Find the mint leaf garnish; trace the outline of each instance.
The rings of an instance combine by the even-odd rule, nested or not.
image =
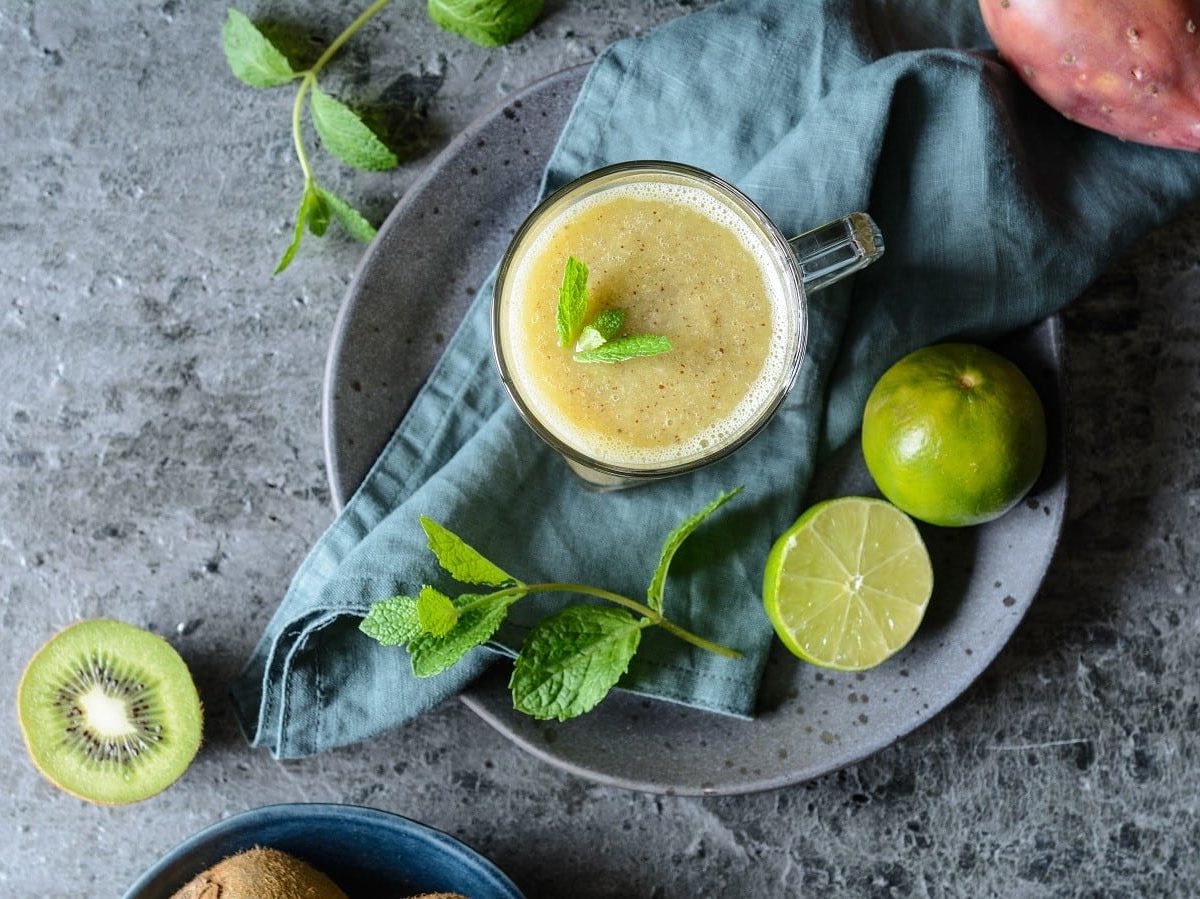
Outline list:
[[[449,597],[430,586],[425,586],[421,590],[416,603],[417,616],[421,631],[436,637],[445,636],[459,620],[459,612]]]
[[[743,488],[739,486],[721,494],[702,509],[684,520],[668,535],[662,547],[659,561],[647,590],[647,603],[651,608],[661,612],[663,608],[665,583],[669,567],[677,551],[686,539],[708,518],[723,505],[741,492]]]
[[[510,42],[525,33],[533,24],[542,9],[542,0],[428,0],[428,15],[441,28],[464,37],[477,44],[487,47],[499,46]]]
[[[600,313],[590,324],[583,328],[574,348],[576,353],[586,352],[596,348],[613,339],[620,331],[624,324],[625,314],[624,310],[618,309],[609,309]]]
[[[515,593],[503,596],[493,595],[482,596],[467,594],[459,597],[456,603],[459,607],[457,623],[443,635],[421,634],[410,641],[408,647],[414,674],[420,678],[438,674],[455,664],[469,651],[492,637],[506,616],[509,608],[522,594]]]
[[[672,349],[672,343],[668,338],[655,335],[636,335],[612,340],[592,349],[573,354],[575,361],[583,363],[614,363],[641,357],[649,357],[667,352]]]
[[[591,710],[624,675],[640,643],[641,630],[655,625],[690,644],[730,659],[741,658],[740,653],[681,628],[663,615],[663,586],[671,560],[679,546],[702,521],[741,490],[737,488],[721,496],[673,530],[666,541],[648,592],[649,605],[598,587],[564,582],[525,584],[498,568],[443,525],[423,516],[420,521],[435,555],[442,567],[460,581],[500,587],[490,594],[467,593],[453,599],[426,585],[417,597],[397,597],[374,603],[359,629],[386,646],[406,644],[415,676],[433,676],[458,663],[469,651],[491,639],[515,602],[533,593],[561,592],[582,594],[619,606],[570,606],[539,622],[528,635],[515,662],[510,687],[516,709],[539,718],[565,720]]]
[[[410,596],[397,596],[372,603],[367,615],[360,624],[359,629],[384,646],[404,645],[422,632],[417,609],[417,599]]]
[[[588,293],[587,289],[588,267],[574,256],[570,256],[567,261],[560,290],[556,319],[559,347],[569,347],[576,339],[583,325],[588,305]]]
[[[347,164],[364,171],[381,171],[393,168],[398,164],[398,158],[362,120],[351,108],[313,85],[310,109],[312,122],[326,149]]]
[[[366,243],[370,242],[376,234],[376,229],[369,223],[365,217],[339,196],[319,186],[317,190],[327,209],[353,239]]]
[[[639,645],[642,630],[650,621],[637,619],[627,611],[604,606],[570,606],[541,621],[527,637],[515,662],[510,682],[515,709],[536,718],[566,720],[589,711],[604,697],[626,671]]]
[[[516,579],[487,559],[480,553],[451,531],[432,519],[421,515],[420,522],[427,537],[428,545],[443,569],[461,583],[475,585],[502,586],[520,583]]]
[[[263,88],[278,86],[292,81],[297,75],[286,57],[251,21],[247,16],[234,8],[230,8],[221,31],[221,37],[228,65],[237,78],[252,87]]]
[[[624,325],[626,314],[624,310],[615,308],[605,310],[598,314],[590,326],[596,330],[605,341],[610,341],[617,337]]]
[[[617,336],[624,325],[626,314],[623,309],[610,309],[602,311],[585,327],[584,320],[589,302],[587,284],[589,274],[588,267],[574,256],[569,256],[566,264],[557,307],[556,323],[559,346],[566,348],[574,342],[574,360],[583,363],[612,363],[661,354],[673,349],[669,338],[653,335],[638,335],[621,338]]]

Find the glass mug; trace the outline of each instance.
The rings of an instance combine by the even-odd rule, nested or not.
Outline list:
[[[589,173],[553,193],[530,214],[514,236],[501,263],[494,288],[492,328],[493,347],[502,382],[523,419],[594,490],[612,490],[688,472],[728,456],[752,438],[772,417],[796,379],[806,348],[808,295],[870,264],[884,253],[881,231],[866,213],[854,213],[788,240],[755,203],[727,182],[703,170],[670,162],[640,161],[612,165]],[[641,290],[664,297],[662,311],[641,300],[640,319],[660,325],[669,308],[675,335],[653,327],[677,347],[660,356],[605,364],[574,362],[571,348],[558,347],[555,315],[566,256],[559,244],[588,245],[607,273],[607,285],[592,270],[588,285],[597,306],[612,307]],[[746,320],[739,322],[741,295],[759,298]],[[677,254],[685,268],[666,273]],[[727,362],[723,345],[734,347]],[[680,283],[700,278],[686,290]]]

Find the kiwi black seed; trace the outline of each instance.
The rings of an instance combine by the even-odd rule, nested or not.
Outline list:
[[[18,713],[27,748],[35,765],[52,783],[81,798],[101,804],[119,804],[143,800],[169,786],[187,769],[200,744],[203,711],[188,666],[164,639],[124,622],[101,619],[79,622],[58,633],[37,652],[26,667],[18,691]]]

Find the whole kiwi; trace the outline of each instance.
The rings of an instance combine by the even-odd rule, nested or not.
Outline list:
[[[345,893],[324,874],[306,863],[284,852],[270,848],[256,847],[226,859],[200,874],[172,895],[171,899],[348,899]]]
[[[77,622],[56,634],[29,661],[18,688],[18,716],[28,751],[36,767],[58,787],[88,801],[110,805],[144,800],[172,784],[190,765],[201,742],[203,714],[200,699],[186,663],[169,643],[148,631],[120,621],[101,619]]]

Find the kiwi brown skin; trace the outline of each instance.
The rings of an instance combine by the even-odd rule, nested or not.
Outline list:
[[[171,899],[348,899],[347,895],[326,875],[305,862],[279,850],[263,847],[256,847],[226,859],[198,875],[173,894]]]
[[[180,655],[165,640],[131,624],[107,619],[93,619],[69,625],[46,642],[25,667],[17,692],[18,717],[28,754],[40,773],[65,792],[98,805],[118,805],[147,799],[169,786],[189,767],[201,742],[203,711],[192,677]],[[130,731],[113,740],[93,727],[87,703],[79,698],[90,691],[109,697]]]

